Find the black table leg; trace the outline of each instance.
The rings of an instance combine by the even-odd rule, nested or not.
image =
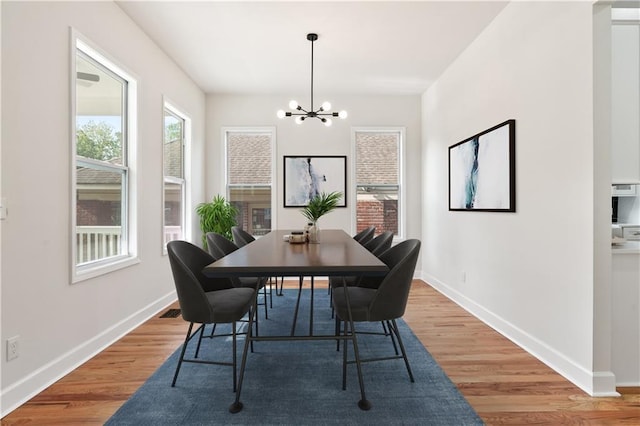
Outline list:
[[[371,403],[366,398],[365,390],[359,353],[357,339],[350,304],[347,285],[346,284],[346,278],[343,276],[343,286],[347,308],[349,325],[354,348],[354,353],[361,395],[361,399],[358,403],[359,408],[364,411],[371,409]],[[346,353],[346,341],[343,349]]]
[[[300,276],[299,279],[299,290],[297,298],[297,300],[295,308],[293,322],[291,332],[291,336],[295,336],[295,331],[297,320],[298,313],[301,294],[304,276]]]
[[[314,296],[314,276],[311,276],[311,289],[310,308],[310,312],[309,331],[309,335],[312,336],[313,334],[313,316]]]
[[[253,337],[252,330],[252,324],[254,320],[254,316],[256,308],[257,298],[254,298],[254,305],[250,311],[249,316],[249,320],[245,341],[242,358],[240,371],[240,375],[236,392],[236,396],[235,400],[229,407],[229,412],[234,414],[240,412],[244,405],[240,402],[240,398],[244,375],[246,364],[248,349]]]

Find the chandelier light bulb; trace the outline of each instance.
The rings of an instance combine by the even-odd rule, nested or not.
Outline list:
[[[297,109],[299,105],[298,105],[297,101],[293,100],[292,99],[289,103],[289,108],[293,110],[295,110]]]
[[[303,117],[299,116],[297,118],[296,116],[295,123],[298,124],[302,124],[302,123],[304,119]]]
[[[347,111],[345,110],[341,110],[343,111],[340,111],[338,116],[339,116],[340,119],[346,119],[348,115]]]
[[[332,121],[331,119],[327,119],[324,121],[324,125],[328,127],[330,127],[332,125]]]
[[[286,114],[284,110],[278,110],[277,113],[277,117],[281,119],[284,118],[285,118]]]
[[[327,101],[325,101],[322,105],[321,107],[323,111],[329,111],[331,108],[331,103]]]

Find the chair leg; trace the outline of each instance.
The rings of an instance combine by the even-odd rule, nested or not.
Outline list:
[[[203,337],[205,327],[204,323],[200,328],[200,330],[197,347],[196,346],[196,351],[194,357],[194,358],[198,358],[201,344]]]
[[[237,352],[236,347],[237,339],[236,341],[237,334],[236,323],[234,320],[232,323],[232,355],[233,377],[233,392],[236,393],[237,383]]]
[[[397,338],[402,354],[411,382],[415,382],[409,362],[406,353],[397,325],[396,321],[394,318],[391,322],[390,327]]]
[[[346,391],[346,385],[347,363],[347,349],[348,345],[346,340],[345,338],[345,343],[343,346],[343,376],[342,389]],[[344,321],[343,328],[343,334],[346,338],[347,334],[348,321]]]
[[[267,288],[266,283],[263,287],[263,297],[264,303],[265,319],[268,319],[267,299]]]
[[[181,352],[174,376],[171,386],[172,387],[174,387],[183,361],[187,346],[191,333],[194,324],[192,321],[189,326]]]
[[[384,321],[381,321],[385,335],[389,335],[392,341],[393,347],[394,347],[395,355],[399,355],[398,349],[396,343],[394,334],[391,330],[391,325],[389,321],[387,321],[388,327],[387,324],[386,326]]]
[[[272,310],[273,306],[273,288],[272,277],[269,277],[269,291],[270,307]],[[276,280],[276,287],[277,285],[277,278]],[[277,287],[276,290],[277,292]]]

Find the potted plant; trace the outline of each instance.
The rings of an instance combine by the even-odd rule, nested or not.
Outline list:
[[[215,232],[224,236],[228,239],[232,240],[231,228],[237,224],[236,219],[238,210],[223,197],[217,194],[210,202],[199,204],[196,208],[196,212],[200,218],[200,226],[202,233],[202,240],[204,249],[207,249],[206,233],[211,232]]]
[[[342,196],[341,192],[333,191],[335,192],[325,193],[323,192],[310,200],[307,206],[303,208],[301,212],[305,218],[307,218],[312,225],[309,230],[309,242],[314,243],[319,242],[319,235],[318,237],[319,229],[317,223],[319,218],[335,209],[337,207],[338,203]]]

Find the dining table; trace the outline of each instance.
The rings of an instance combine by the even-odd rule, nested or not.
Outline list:
[[[320,233],[319,243],[295,243],[288,238],[292,231],[284,230],[274,230],[231,253],[206,266],[202,272],[209,277],[271,277],[275,276],[298,277],[301,288],[303,277],[356,276],[380,276],[389,272],[386,265],[342,229],[323,229]],[[257,336],[249,329],[246,336],[235,400],[229,408],[229,412],[236,413],[242,410],[243,405],[240,399],[249,345],[253,341],[284,341],[335,340],[352,341],[360,389],[360,399],[357,405],[363,410],[370,410],[371,404],[366,397],[356,334],[350,309],[347,309],[351,333],[320,335],[314,334],[311,326],[309,334],[299,335],[290,334],[279,336]],[[344,293],[348,303],[348,292]]]

